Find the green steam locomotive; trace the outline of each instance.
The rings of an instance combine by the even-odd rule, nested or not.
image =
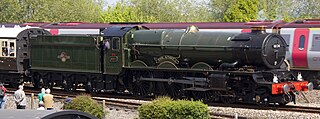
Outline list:
[[[226,103],[240,102],[267,105],[271,103],[283,105],[295,100],[294,91],[306,91],[312,88],[312,83],[305,81],[299,81],[286,70],[280,68],[284,63],[287,43],[279,34],[266,33],[264,27],[254,27],[251,33],[238,33],[218,32],[200,31],[195,27],[190,27],[186,30],[176,29],[167,29],[151,30],[142,26],[112,26],[102,31],[100,35],[75,35],[63,36],[39,35],[30,40],[30,71],[31,75],[30,82],[33,82],[35,87],[49,87],[58,86],[71,91],[82,87],[91,92],[111,92],[128,93],[138,97],[168,95],[174,98],[186,98],[201,99],[207,101],[222,101]]]

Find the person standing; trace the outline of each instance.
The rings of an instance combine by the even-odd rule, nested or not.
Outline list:
[[[1,82],[0,83],[0,109],[4,109],[5,107],[6,98],[6,94],[7,90]]]
[[[53,99],[53,95],[49,93],[52,91],[50,89],[46,89],[45,92],[47,94],[43,95],[43,97],[44,107],[48,110],[53,110],[53,101],[54,103]]]
[[[42,88],[40,93],[38,95],[38,100],[39,102],[43,101],[43,95],[45,94],[45,90],[46,89]]]
[[[18,90],[17,91],[16,90],[14,94],[14,98],[17,108],[18,109],[25,109],[26,105],[26,98],[24,90],[23,92],[23,87],[24,86],[20,85]]]

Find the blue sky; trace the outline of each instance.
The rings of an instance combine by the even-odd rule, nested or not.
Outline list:
[[[114,4],[119,0],[105,0],[108,4],[112,5],[116,5]]]

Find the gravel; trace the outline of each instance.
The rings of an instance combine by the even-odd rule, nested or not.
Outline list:
[[[320,114],[308,113],[291,112],[285,111],[264,110],[245,109],[241,108],[219,107],[213,107],[209,106],[210,110],[214,112],[223,114],[234,115],[238,114],[238,116],[240,116],[252,118],[258,118],[256,119],[264,118],[268,118],[274,119],[278,118],[285,119],[320,119]],[[312,91],[303,93],[310,103],[305,103],[307,102],[302,95],[303,94],[299,94],[297,97],[297,102],[296,104],[290,103],[288,105],[304,106],[315,107],[320,107],[320,100],[319,102],[320,94],[320,90],[314,90]]]
[[[318,119],[320,118],[319,114],[302,113],[294,112],[279,111],[265,110],[260,110],[248,109],[238,108],[220,107],[209,107],[211,111],[218,113],[232,115],[238,114],[238,116],[242,116],[244,117],[261,119],[262,118],[270,118],[277,119],[275,118],[288,119]]]
[[[209,109],[214,112],[223,114],[234,115],[238,114],[238,116],[248,117],[253,118],[271,118],[292,119],[319,119],[320,115],[319,114],[307,113],[291,112],[283,111],[263,110],[245,109],[241,108],[219,107],[214,107],[210,106]],[[116,108],[107,106],[106,110],[108,113],[105,119],[137,119],[138,117],[138,112],[135,110]],[[318,90],[308,92],[304,93],[310,103],[306,103],[306,102],[301,94],[297,96],[297,104],[289,103],[288,105],[310,106],[311,107],[320,107],[320,91]],[[8,94],[7,98],[6,109],[16,109],[16,107],[14,103],[12,94]],[[57,100],[55,99],[54,109],[57,110],[61,110],[63,105],[63,100]],[[31,100],[30,95],[27,95],[27,104],[26,109],[31,109]],[[146,102],[147,101],[129,100],[125,100],[128,101]],[[38,104],[34,104],[33,109],[36,109],[36,105]],[[118,100],[120,99],[116,99],[114,100]],[[37,102],[37,100],[34,101]]]

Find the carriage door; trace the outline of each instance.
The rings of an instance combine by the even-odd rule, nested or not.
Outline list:
[[[106,64],[105,67],[105,72],[108,74],[113,74],[115,75],[120,73],[122,68],[122,61],[121,44],[121,38],[119,37],[111,37],[111,38],[106,40],[105,43],[110,45],[110,47],[107,51],[105,59]],[[109,43],[106,43],[107,42]]]
[[[298,68],[307,68],[307,55],[308,43],[309,29],[301,29],[297,28],[294,33],[294,38],[292,50],[292,59],[293,67]]]

